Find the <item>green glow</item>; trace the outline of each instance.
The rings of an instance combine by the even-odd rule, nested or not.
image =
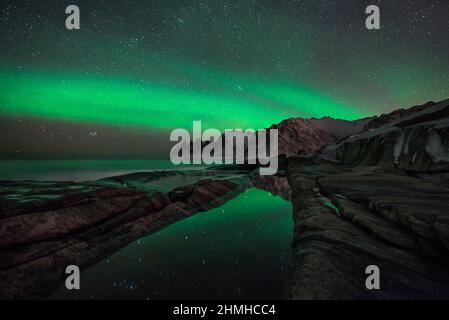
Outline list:
[[[287,284],[289,255],[292,238],[293,222],[291,215],[291,203],[261,190],[250,188],[220,207],[196,214],[171,225],[158,232],[142,238],[87,269],[82,275],[85,285],[81,290],[69,291],[62,288],[52,297],[57,298],[88,298],[92,294],[99,298],[117,297],[142,298],[138,295],[156,292],[153,297],[166,298],[175,298],[188,295],[192,298],[220,297],[217,292],[222,291],[224,297],[234,297],[241,287],[245,296],[263,297],[282,298]],[[143,289],[130,291],[113,285],[112,279],[132,279]],[[202,288],[193,292],[186,292],[189,288]],[[140,283],[141,278],[146,281]]]
[[[43,72],[29,70],[19,71],[3,70],[0,82],[0,114],[12,116],[28,116],[75,121],[84,121],[104,124],[121,125],[159,129],[190,128],[193,120],[201,120],[204,126],[217,128],[222,130],[228,128],[263,128],[291,117],[315,117],[330,116],[348,119],[353,119],[362,116],[355,108],[344,105],[314,90],[298,86],[285,82],[274,82],[270,83],[222,72],[189,66],[184,68],[191,80],[196,80],[195,86],[189,87],[179,84],[158,83],[154,81],[121,78],[117,76],[101,76],[88,74]]]

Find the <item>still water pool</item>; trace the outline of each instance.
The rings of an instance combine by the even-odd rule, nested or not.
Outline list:
[[[286,290],[289,259],[293,225],[290,202],[259,189],[250,187],[235,198],[221,206],[177,222],[157,232],[140,239],[86,269],[81,271],[81,290],[69,291],[62,286],[49,298],[64,299],[283,299]],[[166,170],[181,169],[172,165],[169,161],[127,160],[87,161],[0,161],[0,179],[20,180],[24,179],[41,180],[90,180],[144,170]],[[188,182],[169,177],[154,184],[163,191],[171,190],[176,184],[184,184]]]
[[[285,293],[292,232],[291,207],[290,203],[265,191],[250,188],[223,206],[206,212],[199,213],[133,243],[82,272],[81,277],[81,289],[77,291],[68,291],[62,287],[51,298],[81,299],[283,299]]]

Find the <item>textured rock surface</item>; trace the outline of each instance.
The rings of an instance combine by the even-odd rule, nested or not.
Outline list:
[[[271,126],[270,129],[279,129],[279,154],[283,154],[290,156],[300,154],[309,154],[317,151],[324,146],[334,142],[338,139],[350,134],[356,133],[362,130],[363,126],[370,120],[370,118],[353,121],[347,121],[326,117],[319,119],[311,119],[293,118],[285,120],[278,124]]]
[[[320,157],[338,160],[352,166],[363,165],[377,165],[392,168],[396,167],[407,171],[424,172],[449,171],[449,99],[440,103],[428,106],[420,111],[409,113],[405,116],[394,120],[376,129],[371,129],[349,137],[337,143],[326,146],[322,151]]]
[[[414,298],[449,298],[449,249],[447,241],[449,234],[449,174],[430,174],[418,176],[410,176],[401,171],[375,167],[364,167],[350,168],[344,165],[298,157],[289,159],[288,178],[291,186],[295,222],[291,279],[288,297],[294,299],[391,299]],[[381,275],[381,290],[370,291],[365,288],[365,268],[371,264],[379,266]]]
[[[62,280],[64,267],[72,263],[84,268],[93,264],[137,239],[199,212],[221,205],[251,185],[292,201],[295,226],[288,299],[391,299],[414,298],[449,298],[449,100],[436,104],[432,103],[352,122],[328,118],[316,119],[289,119],[271,127],[279,129],[279,154],[291,156],[288,160],[287,177],[247,175],[256,168],[252,165],[223,166],[186,174],[174,171],[132,174],[85,183],[41,182],[0,182],[0,298],[38,298],[48,296]],[[379,266],[381,273],[381,290],[368,291],[365,287],[365,268],[371,264]],[[298,154],[314,154],[320,151],[317,157],[299,157]]]
[[[404,109],[402,108],[386,114],[382,114],[381,116],[375,117],[365,124],[362,131],[372,129],[378,128],[391,122],[404,117],[408,116],[425,109],[436,104],[431,101],[424,104],[411,107],[412,108]]]
[[[220,206],[240,193],[248,186],[249,178],[238,174],[220,180],[220,173],[215,173],[216,179],[207,179],[176,188],[169,192],[149,192],[147,182],[156,180],[153,174],[141,173],[90,183],[2,182],[2,203],[0,217],[0,298],[39,298],[47,296],[63,282],[65,266],[72,264],[85,268],[140,238],[196,213]]]

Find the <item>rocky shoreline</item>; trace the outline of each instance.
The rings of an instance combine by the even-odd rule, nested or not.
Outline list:
[[[60,286],[65,277],[64,270],[67,265],[74,264],[84,269],[117,251],[134,241],[199,212],[219,207],[239,194],[248,186],[248,178],[238,173],[233,177],[224,179],[214,178],[204,179],[192,184],[176,188],[169,192],[152,192],[129,186],[129,182],[142,183],[148,180],[156,180],[160,173],[137,173],[112,180],[86,183],[6,182],[2,183],[1,197],[3,201],[0,214],[0,299],[12,299],[23,298],[28,299],[45,298]],[[59,195],[48,199],[46,195]]]
[[[75,264],[83,268],[90,266],[138,239],[197,213],[221,206],[249,187],[259,188],[292,202],[294,224],[289,286],[286,298],[294,299],[448,299],[449,293],[449,99],[438,104],[432,103],[352,122],[327,118],[304,120],[291,118],[274,127],[279,129],[285,176],[259,176],[254,173],[255,166],[225,166],[190,172],[166,171],[142,172],[86,182],[0,181],[0,299],[45,298],[61,284],[65,266]],[[369,290],[365,287],[366,267],[375,264],[380,270],[380,290]]]
[[[289,159],[288,177],[292,190],[294,233],[292,267],[288,299],[408,299],[449,298],[449,200],[449,174],[414,177],[379,167],[350,168],[344,165],[298,157]],[[381,290],[367,290],[365,286],[367,265],[378,265],[381,277]]]
[[[294,226],[293,257],[288,299],[448,299],[449,293],[449,100],[436,104],[430,103],[377,118],[365,125],[364,131],[352,134],[332,144],[327,145],[310,157],[289,157],[287,173],[292,192]],[[376,265],[380,268],[381,290],[367,290],[365,286],[367,265]]]

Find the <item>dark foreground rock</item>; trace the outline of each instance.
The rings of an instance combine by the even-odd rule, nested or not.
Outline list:
[[[90,182],[0,182],[0,298],[45,298],[63,282],[65,266],[73,264],[86,268],[140,238],[196,213],[220,206],[248,187],[257,187],[292,201],[294,225],[290,284],[287,297],[293,299],[449,299],[449,99],[436,104],[431,103],[373,118],[367,118],[352,122],[327,118],[317,119],[289,119],[271,127],[279,129],[279,154],[287,156],[287,177],[254,175],[255,166],[224,166],[185,174],[175,171],[137,173]],[[380,268],[380,290],[369,290],[365,287],[366,267],[373,264]],[[314,154],[303,158],[297,154]],[[280,168],[284,171],[283,159]]]
[[[63,283],[65,276],[64,272],[67,265],[75,264],[83,269],[95,263],[140,238],[196,213],[220,206],[242,192],[248,185],[248,176],[236,175],[225,179],[215,178],[201,180],[194,183],[178,187],[168,192],[149,191],[147,182],[158,180],[153,177],[154,173],[140,173],[90,183],[12,182],[2,182],[1,187],[0,234],[0,298],[42,298],[47,296]]]
[[[449,174],[430,174],[410,175],[403,171],[378,167],[350,167],[345,165],[302,157],[289,158],[288,177],[291,186],[295,222],[290,288],[287,296],[292,299],[406,299],[449,298]],[[367,290],[365,286],[366,275],[365,270],[368,265],[377,265],[380,269],[380,290]]]

